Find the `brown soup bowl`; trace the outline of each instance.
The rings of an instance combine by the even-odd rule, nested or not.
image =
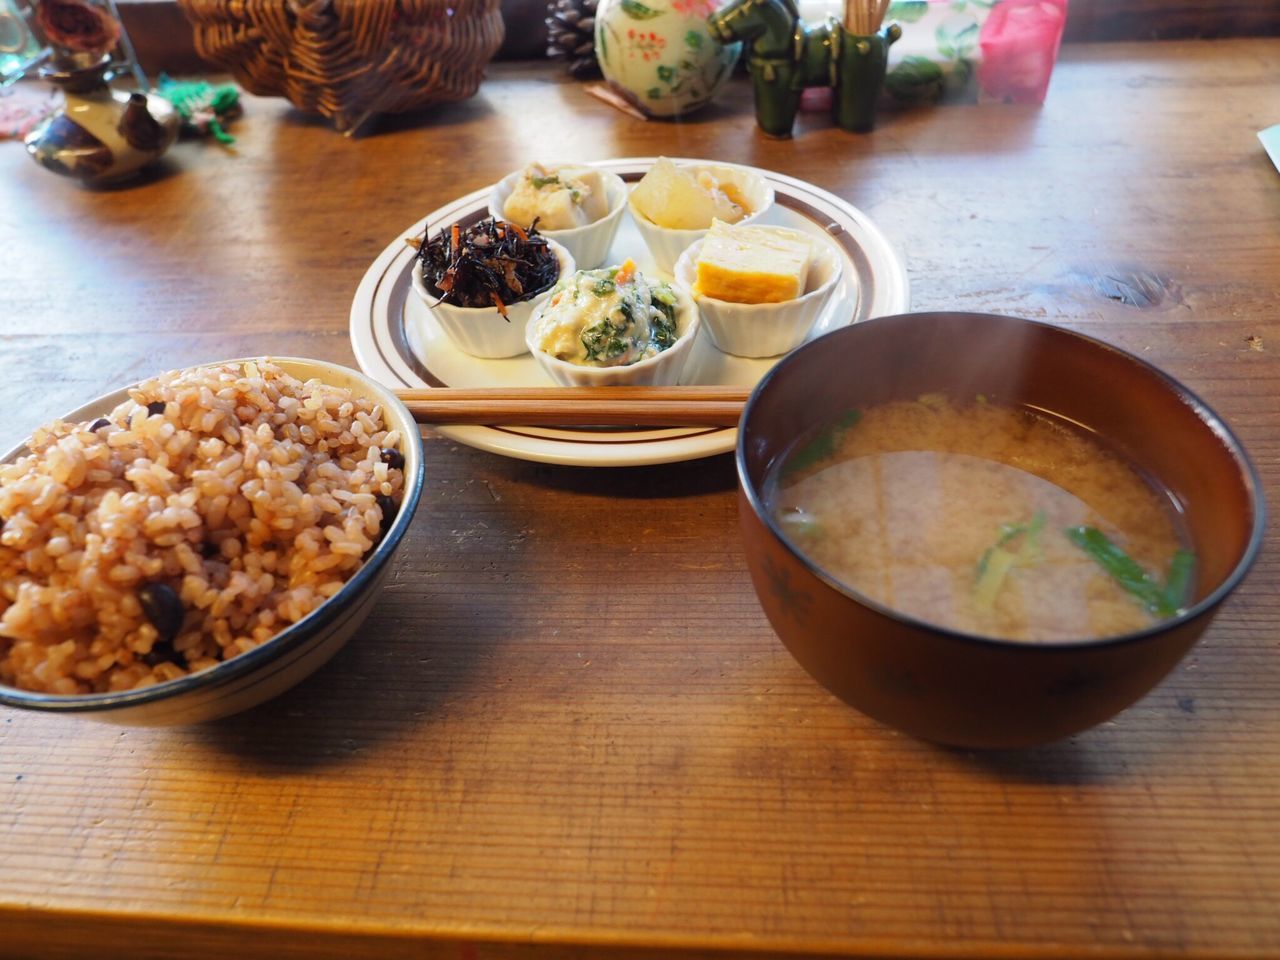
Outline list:
[[[751,579],[766,615],[785,646],[810,674],[835,695],[874,719],[923,739],[976,749],[1024,747],[1063,738],[1106,720],[1144,696],[1179,662],[1207,627],[1223,600],[1239,584],[1259,551],[1265,521],[1259,478],[1238,441],[1220,418],[1184,386],[1143,361],[1099,341],[1055,326],[1004,316],[957,313],[919,313],[881,318],[845,327],[807,344],[780,361],[752,393],[741,420],[736,454],[740,520]],[[1092,431],[1169,491],[1181,507],[1197,560],[1196,580],[1185,612],[1140,631],[1112,637],[1029,643],[972,635],[922,621],[881,605],[829,576],[786,541],[766,507],[766,483],[795,442],[847,410],[936,392],[960,396],[984,395],[1050,412]]]

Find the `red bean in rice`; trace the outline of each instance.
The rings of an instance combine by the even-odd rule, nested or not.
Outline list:
[[[386,428],[380,405],[314,379],[303,383],[269,362],[180,370],[140,384],[105,420],[78,424],[57,422],[34,433],[28,454],[0,470],[0,682],[32,690],[69,694],[124,690],[173,679],[253,649],[316,608],[339,590],[382,536],[384,498],[400,499],[404,474],[383,461],[382,448],[400,448],[400,432]],[[141,594],[173,590],[184,608],[181,628],[166,640],[148,617]]]

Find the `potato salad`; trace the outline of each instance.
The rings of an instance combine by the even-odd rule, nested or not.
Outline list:
[[[668,283],[648,281],[629,259],[623,265],[577,273],[560,281],[540,316],[534,320],[533,340],[541,351],[562,360],[579,365],[605,367],[630,365],[658,354],[672,346],[678,337],[676,321],[676,294]]]

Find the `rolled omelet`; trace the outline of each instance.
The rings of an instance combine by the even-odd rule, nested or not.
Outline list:
[[[795,299],[804,294],[813,248],[809,241],[778,234],[762,227],[732,225],[714,219],[697,259],[694,292],[701,296],[734,303],[773,303]]]

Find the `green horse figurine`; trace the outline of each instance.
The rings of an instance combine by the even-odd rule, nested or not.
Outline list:
[[[757,122],[768,137],[790,138],[802,91],[807,87],[827,86],[833,89],[832,109],[834,122],[843,129],[862,132],[873,129],[876,103],[886,74],[888,47],[902,35],[896,22],[867,37],[850,34],[833,16],[818,24],[802,24],[794,0],[736,0],[707,19],[710,33],[724,43],[744,41],[753,82]]]

